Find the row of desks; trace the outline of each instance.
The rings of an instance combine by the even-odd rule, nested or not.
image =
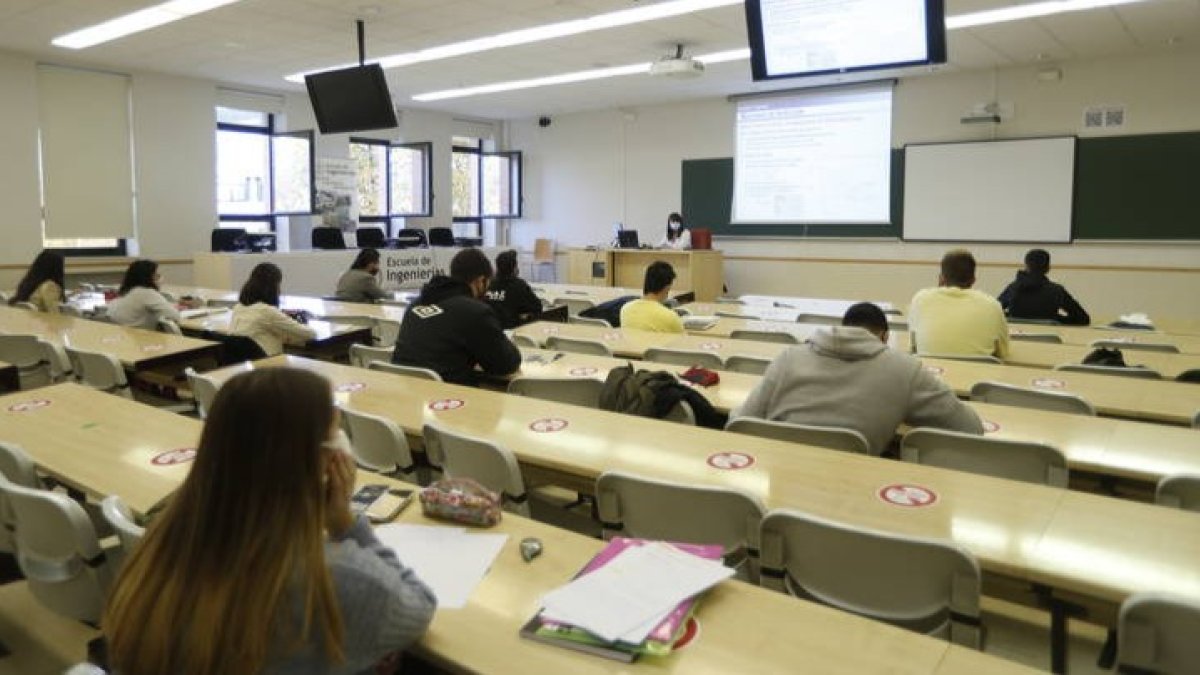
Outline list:
[[[802,671],[853,674],[875,672],[949,675],[953,673],[1028,673],[1030,669],[964,648],[735,581],[724,582],[705,595],[696,617],[702,631],[690,645],[663,659],[647,659],[630,666],[518,638],[519,627],[538,610],[541,596],[567,581],[603,546],[602,542],[507,513],[494,531],[509,535],[508,542],[464,610],[439,609],[428,632],[413,649],[422,656],[456,671],[497,673],[558,672],[598,674],[629,673],[652,668],[665,672],[712,674],[734,672],[780,673]],[[66,383],[38,391],[38,400],[26,393],[0,398],[0,412],[8,440],[21,444],[46,471],[98,497],[117,493],[138,512],[145,512],[181,483],[191,463],[175,450],[195,447],[201,423]],[[531,563],[522,562],[517,546],[524,537],[537,537],[543,541],[544,553]],[[399,522],[438,526],[413,506],[398,517]],[[360,471],[359,484],[397,481]],[[184,460],[175,464],[154,463],[163,455]],[[15,412],[10,408],[35,401],[46,403]]]

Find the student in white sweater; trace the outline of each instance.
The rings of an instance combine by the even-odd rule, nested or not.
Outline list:
[[[121,325],[154,330],[158,328],[159,322],[163,320],[178,321],[180,317],[179,310],[160,293],[158,283],[161,277],[158,271],[158,264],[151,260],[136,260],[128,267],[118,292],[118,297],[107,304],[107,317],[114,323]]]
[[[233,308],[229,328],[230,334],[250,337],[261,347],[267,356],[282,354],[285,344],[302,345],[317,336],[314,329],[291,318],[279,309],[282,273],[278,266],[271,263],[260,263],[253,270],[241,290],[238,304]]]
[[[774,360],[743,405],[733,411],[730,418],[749,417],[802,424],[848,428],[863,433],[875,454],[882,454],[902,422],[914,426],[928,426],[969,433],[983,434],[982,422],[974,410],[957,399],[953,391],[936,376],[927,371],[916,357],[887,347],[888,329],[886,317],[880,308],[870,303],[858,303],[847,310],[841,326],[818,329],[805,343],[788,349]]]

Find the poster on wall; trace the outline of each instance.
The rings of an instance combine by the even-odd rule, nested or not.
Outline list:
[[[349,159],[318,158],[315,173],[316,194],[315,203],[315,213],[319,219],[319,226],[340,228],[343,232],[354,232],[357,226],[359,211],[357,192],[357,170],[355,162]]]
[[[456,248],[436,248],[380,250],[380,284],[386,291],[417,291],[435,276],[447,274],[452,258],[462,249]],[[488,247],[480,250],[490,259],[494,259],[504,248]]]

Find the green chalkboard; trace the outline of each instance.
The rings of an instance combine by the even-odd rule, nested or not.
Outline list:
[[[1200,132],[1178,133],[1080,139],[1077,145],[1075,192],[1072,230],[1076,239],[1170,240],[1175,239],[1200,240]],[[902,236],[904,150],[892,150],[892,225],[730,225],[734,166],[731,158],[684,160],[681,166],[682,177],[681,205],[686,222],[693,227],[709,227],[716,235],[776,237],[898,237]]]

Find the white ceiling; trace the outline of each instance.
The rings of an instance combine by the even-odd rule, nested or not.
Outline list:
[[[295,72],[355,61],[354,20],[376,8],[367,18],[367,56],[396,53],[629,7],[640,3],[621,0],[248,0],[79,52],[51,46],[54,37],[154,4],[162,0],[0,0],[0,49],[27,53],[52,62],[171,73],[272,90],[302,90],[282,78]],[[513,118],[681,100],[753,90],[747,61],[712,65],[702,79],[682,81],[636,76],[423,104],[410,101],[414,94],[450,88],[551,75],[603,66],[647,62],[667,53],[670,44],[684,42],[690,53],[707,53],[746,46],[743,9],[737,5],[668,19],[390,70],[389,80],[393,96],[401,107],[430,108],[485,118]],[[1154,0],[1142,3],[949,32],[950,69],[975,69],[1177,49],[1200,49],[1200,0]],[[946,0],[948,16],[1024,3],[1014,0]]]

